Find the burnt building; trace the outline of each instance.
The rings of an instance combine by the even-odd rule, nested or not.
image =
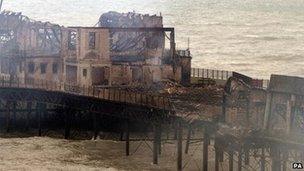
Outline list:
[[[191,55],[189,51],[175,51],[175,35],[174,28],[164,28],[162,22],[162,16],[154,16],[131,13],[122,13],[110,12],[103,14],[100,18],[98,27],[70,27],[63,30],[63,39],[62,54],[64,61],[64,77],[66,82],[74,83],[87,86],[91,85],[96,86],[113,86],[147,84],[151,84],[154,82],[158,82],[164,79],[168,79],[184,83],[190,82]]]
[[[25,81],[32,81],[36,79],[59,82],[67,84],[82,86],[126,86],[142,84],[147,85],[167,79],[186,84],[190,82],[191,55],[189,51],[176,51],[175,46],[175,33],[174,28],[167,28],[163,27],[162,16],[152,15],[144,15],[133,13],[121,13],[111,12],[103,14],[100,18],[98,27],[65,27],[54,24],[34,21],[19,13],[3,12],[0,16],[0,37],[1,73],[20,78]]]
[[[21,81],[36,79],[52,80],[57,82],[61,81],[61,60],[60,52],[61,50],[61,31],[62,27],[58,25],[45,22],[45,23],[32,20],[20,13],[8,12],[5,11],[0,14],[0,51],[1,73],[2,74],[20,78]]]

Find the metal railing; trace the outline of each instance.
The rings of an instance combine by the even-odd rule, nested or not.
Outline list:
[[[216,80],[223,80],[225,81],[228,80],[232,75],[233,77],[233,73],[237,73],[233,71],[217,70],[210,69],[196,68],[191,68],[191,77],[194,78],[208,78]],[[270,81],[265,79],[261,79],[251,78],[252,80],[252,86],[256,88],[261,88],[266,89],[268,86]],[[250,78],[249,76],[248,78]]]
[[[123,90],[115,88],[96,88],[92,86],[80,86],[44,80],[32,79],[17,78],[13,78],[8,76],[0,75],[0,87],[5,88],[17,88],[36,89],[48,91],[64,92],[67,93],[79,95],[96,98],[110,101],[129,104],[133,104],[145,106],[159,109],[170,110],[171,108],[170,100],[167,97],[153,94],[133,92],[127,90]]]
[[[211,69],[195,68],[191,68],[191,77],[196,78],[209,78],[219,80],[228,80],[228,78],[232,76],[232,71],[216,70]]]

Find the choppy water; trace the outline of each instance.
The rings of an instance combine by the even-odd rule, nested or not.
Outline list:
[[[93,26],[97,21],[100,15],[105,12],[112,10],[123,12],[134,11],[144,13],[156,13],[163,12],[165,26],[174,26],[177,31],[177,43],[179,48],[186,48],[188,36],[191,41],[191,48],[193,55],[193,66],[198,67],[217,69],[233,70],[245,73],[251,76],[267,78],[271,73],[304,76],[304,0],[127,0],[37,0],[4,0],[4,8],[9,10],[20,11],[34,19],[53,22],[66,26],[76,25],[83,26]]]

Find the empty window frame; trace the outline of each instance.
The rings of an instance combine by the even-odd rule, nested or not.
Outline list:
[[[0,29],[0,41],[1,45],[3,42],[3,44],[8,42],[12,40],[12,38],[13,40],[15,36],[15,32],[11,30],[4,30]]]
[[[83,77],[87,77],[87,69],[83,69]]]
[[[57,63],[53,63],[52,68],[52,70],[53,74],[57,74],[58,72],[58,64]]]
[[[35,63],[31,62],[28,64],[28,72],[32,74],[35,72]]]
[[[41,62],[40,67],[41,74],[45,74],[46,73],[47,65],[46,63],[42,63]]]
[[[89,32],[89,49],[95,49],[96,43],[96,33],[94,32]]]
[[[68,40],[68,46],[69,50],[76,50],[76,46],[77,36],[77,32],[75,31],[69,31]]]

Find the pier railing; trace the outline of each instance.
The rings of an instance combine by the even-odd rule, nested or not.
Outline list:
[[[228,78],[232,76],[232,71],[218,70],[209,69],[197,68],[191,68],[191,77],[198,78],[209,78],[219,80],[228,80]]]
[[[220,70],[207,69],[201,68],[191,68],[191,77],[194,78],[208,78],[216,80],[222,80],[226,81],[227,80],[231,77],[235,75],[233,74],[237,72],[232,71]],[[256,88],[261,88],[266,89],[268,86],[270,81],[265,79],[250,78],[252,79],[252,86]]]
[[[16,78],[12,78],[3,74],[0,78],[0,87],[7,88],[19,88],[34,89],[38,89],[48,91],[64,92],[66,93],[79,95],[101,99],[115,102],[140,105],[159,109],[170,110],[171,106],[169,98],[164,96],[146,93],[131,92],[131,91],[108,87],[106,88],[98,88],[91,86],[79,86],[71,84],[62,83],[44,80],[32,79]]]

